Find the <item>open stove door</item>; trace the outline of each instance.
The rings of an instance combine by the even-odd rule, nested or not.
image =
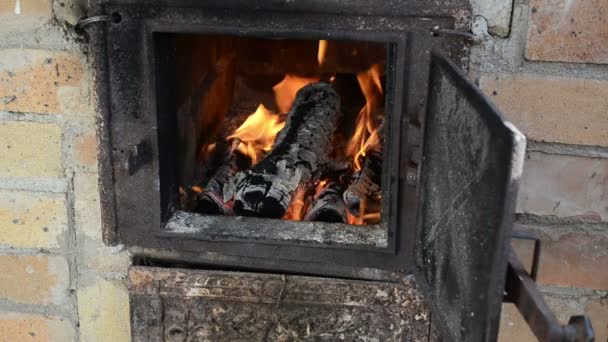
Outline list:
[[[425,289],[433,310],[433,322],[438,325],[445,339],[457,341],[494,341],[497,336],[504,289],[518,181],[521,175],[525,150],[525,138],[511,123],[507,121],[460,69],[439,53],[432,53],[428,101],[424,132],[424,141],[420,183],[420,209],[418,213],[418,227],[416,253],[420,281]]]

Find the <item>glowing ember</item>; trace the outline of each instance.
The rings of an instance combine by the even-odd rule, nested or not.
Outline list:
[[[320,181],[319,182],[316,187],[315,191],[315,195],[320,193],[326,187],[328,182],[325,179]]]
[[[287,211],[283,217],[283,219],[288,220],[300,221],[304,218],[308,205],[307,190],[303,187],[299,187],[294,195],[291,203],[287,210]]]
[[[261,104],[260,104],[255,112],[251,114],[235,132],[227,138],[229,140],[234,139],[237,141],[235,149],[249,157],[254,165],[271,149],[277,134],[283,127],[286,124],[280,120],[280,116],[271,112]]]
[[[191,188],[195,193],[199,193],[199,194],[203,192],[203,188],[202,188],[199,186],[192,186]]]
[[[361,164],[359,160],[360,156],[365,156],[365,152],[372,148],[377,146],[380,142],[378,134],[373,135],[377,128],[374,119],[374,111],[382,99],[383,92],[380,79],[380,65],[376,64],[366,71],[362,72],[357,75],[358,82],[366,100],[365,104],[360,111],[358,115],[355,131],[346,148],[346,155],[352,158],[356,170],[361,170]]]
[[[318,82],[320,78],[306,77],[302,77],[290,74],[286,74],[282,81],[277,84],[273,88],[275,95],[275,100],[278,108],[281,113],[287,113],[291,107],[296,95],[297,91],[308,84]]]
[[[319,40],[318,51],[317,56],[318,64],[321,65],[322,65],[325,59],[325,57],[327,49],[328,41],[326,40]]]

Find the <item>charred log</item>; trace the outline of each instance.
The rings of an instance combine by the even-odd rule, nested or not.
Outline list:
[[[211,178],[204,190],[199,196],[196,207],[193,211],[205,214],[230,214],[231,210],[224,202],[223,197],[223,190],[224,186],[237,171],[236,158],[232,156],[226,162],[217,169],[215,174]]]
[[[347,221],[347,216],[345,204],[342,197],[345,188],[338,182],[332,181],[327,184],[325,188],[320,191],[315,197],[313,203],[305,217],[305,220],[310,221],[315,221],[339,223],[343,223]]]
[[[224,187],[236,173],[238,170],[250,167],[250,160],[239,153],[232,148],[226,148],[222,145],[225,156],[219,166],[215,171],[205,186],[203,191],[198,195],[196,207],[194,209],[195,212],[206,214],[218,214],[231,215],[232,209],[224,200]]]
[[[339,97],[330,85],[323,83],[314,83],[306,86],[299,90],[287,118],[285,126],[278,134],[271,152],[261,161],[249,170],[239,173],[231,180],[229,188],[225,190],[227,196],[234,195],[234,212],[239,215],[258,216],[274,218],[279,218],[284,215],[298,186],[306,185],[319,175],[321,169],[329,160],[329,148],[339,117]]]
[[[360,208],[367,207],[367,212],[372,211],[378,211],[380,206],[380,198],[382,163],[382,154],[381,150],[372,150],[366,155],[361,169],[353,174],[352,182],[345,192],[343,198],[349,212],[357,217],[362,214]]]

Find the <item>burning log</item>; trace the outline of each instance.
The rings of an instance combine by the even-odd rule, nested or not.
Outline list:
[[[207,184],[203,192],[199,196],[196,207],[193,211],[206,214],[231,214],[231,208],[224,203],[223,197],[223,190],[224,186],[238,170],[237,163],[237,156],[232,152],[225,161],[216,171]]]
[[[339,117],[339,97],[330,85],[323,83],[314,83],[306,86],[299,90],[289,113],[284,127],[278,134],[271,152],[255,166],[243,172],[239,172],[231,181],[225,192],[225,200],[234,195],[234,212],[239,215],[260,216],[274,218],[281,218],[285,213],[291,202],[293,194],[299,186],[308,184],[318,175],[323,166],[329,162],[329,148]]]
[[[342,197],[345,188],[337,181],[330,181],[325,186],[316,196],[312,205],[305,217],[305,220],[310,221],[319,221],[326,222],[343,223],[347,221],[347,216],[345,204]]]
[[[350,213],[361,218],[367,212],[373,212],[378,211],[380,203],[380,192],[382,164],[382,153],[381,148],[369,151],[364,158],[363,164],[361,169],[355,172],[352,178],[352,182],[343,195],[344,201]]]
[[[222,156],[219,165],[212,175],[201,193],[197,196],[194,211],[205,214],[221,214],[228,215],[232,214],[232,208],[224,200],[224,187],[239,170],[245,169],[251,166],[251,161],[248,157],[241,154],[237,149],[239,141],[233,140],[231,143],[226,141],[219,143],[217,149]]]

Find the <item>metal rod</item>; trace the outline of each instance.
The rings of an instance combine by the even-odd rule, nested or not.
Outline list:
[[[434,36],[450,35],[455,36],[459,36],[469,40],[474,43],[476,43],[476,44],[481,42],[479,37],[469,32],[460,31],[451,29],[448,29],[442,28],[438,26],[434,26],[431,30],[431,34]]]
[[[535,336],[541,341],[558,341],[565,342],[594,341],[594,333],[589,320],[586,316],[573,316],[570,320],[569,324],[562,326],[545,302],[542,295],[538,289],[535,282],[527,272],[513,250],[511,248],[509,258],[505,288],[506,295],[506,299],[513,302],[530,327]]]
[[[111,21],[112,17],[108,15],[96,15],[98,16],[85,17],[81,17],[76,21],[75,25],[74,25],[76,29],[80,29],[84,28],[84,27],[96,22],[102,22]]]

